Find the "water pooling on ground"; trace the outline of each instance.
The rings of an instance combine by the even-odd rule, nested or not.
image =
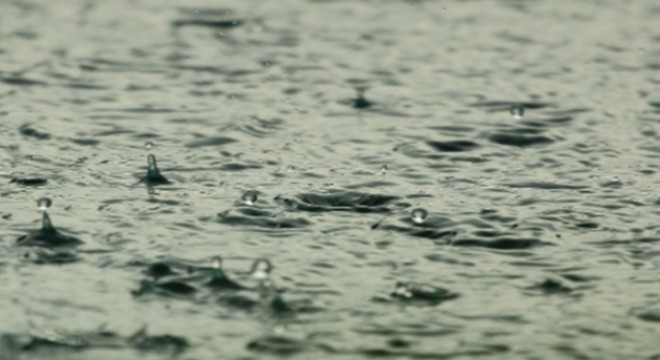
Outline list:
[[[120,358],[247,359],[286,357],[335,359],[388,358],[652,359],[660,356],[656,341],[660,318],[658,158],[660,113],[660,32],[655,24],[660,8],[654,1],[543,2],[539,1],[186,1],[0,1],[0,159],[3,180],[0,237],[0,359],[116,359]],[[44,212],[34,205],[42,196],[53,199],[47,211],[58,234],[80,240],[74,247],[20,246],[16,239],[39,232]],[[154,154],[166,183],[146,175],[148,154]],[[268,277],[262,269],[251,275],[251,265],[263,257],[273,265]]]

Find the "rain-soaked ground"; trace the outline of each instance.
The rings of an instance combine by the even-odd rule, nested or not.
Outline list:
[[[658,1],[485,1],[317,0],[165,1],[161,0],[75,1],[0,0],[0,194],[0,359],[262,359],[266,358],[335,359],[659,359],[660,297],[660,37]],[[153,167],[147,176],[147,155],[157,158],[161,174]]]

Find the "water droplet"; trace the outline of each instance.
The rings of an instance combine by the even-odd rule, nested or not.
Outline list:
[[[525,108],[523,105],[519,104],[515,105],[513,105],[510,109],[510,113],[513,118],[516,119],[522,119],[522,116],[523,118],[525,112]]]
[[[148,171],[158,171],[156,158],[155,157],[153,154],[149,154],[148,157]]]
[[[222,258],[219,256],[214,256],[212,259],[212,268],[215,269],[222,269]]]
[[[273,267],[271,263],[268,259],[262,258],[258,259],[253,263],[251,273],[253,277],[259,280],[265,280],[269,278],[272,271]]]
[[[367,89],[366,87],[356,88],[357,92],[357,96],[353,101],[353,107],[357,109],[364,109],[368,108],[372,106],[372,103],[368,100],[366,99],[365,94],[365,93]]]
[[[48,209],[52,204],[52,200],[50,198],[46,197],[43,197],[37,200],[37,205],[40,211],[44,211]]]
[[[258,198],[258,194],[257,191],[253,190],[249,190],[245,192],[244,192],[241,197],[241,201],[245,204],[249,206],[251,206],[255,204]]]
[[[154,147],[154,143],[150,141],[146,141],[144,145],[144,147],[148,150],[152,149]]]
[[[411,218],[414,223],[418,224],[422,224],[426,219],[428,215],[428,213],[425,209],[421,208],[416,208],[411,211]]]

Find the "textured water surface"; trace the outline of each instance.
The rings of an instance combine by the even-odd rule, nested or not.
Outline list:
[[[358,1],[283,0],[277,1],[58,1],[0,0],[0,317],[0,359],[259,359],[263,358],[340,359],[386,358],[407,359],[659,359],[657,336],[660,323],[660,179],[660,30],[657,25],[660,7],[655,1]],[[59,234],[83,241],[54,248],[40,243],[42,216],[34,202],[45,195],[54,201],[48,212]],[[250,266],[258,258],[268,258],[274,266],[267,288],[249,274]],[[222,255],[225,273],[238,287],[214,280],[211,258]],[[145,179],[148,153],[156,156],[165,181]],[[410,217],[414,208],[426,209],[426,218]]]

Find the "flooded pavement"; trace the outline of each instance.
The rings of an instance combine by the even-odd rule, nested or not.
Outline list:
[[[660,31],[656,25],[660,7],[655,1],[428,1],[376,0],[190,1],[122,0],[113,2],[0,0],[0,248],[0,359],[260,359],[264,358],[337,359],[391,358],[400,359],[660,359],[656,338],[660,324],[660,162]]]

